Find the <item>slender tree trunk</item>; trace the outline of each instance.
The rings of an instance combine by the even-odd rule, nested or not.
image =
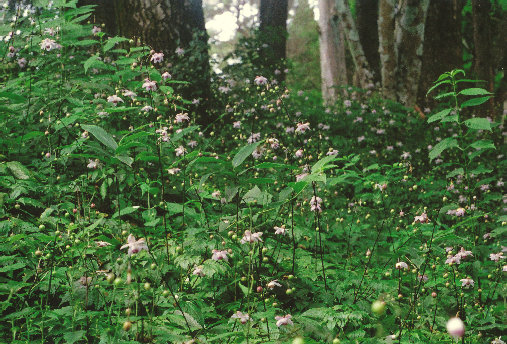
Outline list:
[[[260,30],[264,40],[268,46],[268,48],[261,51],[264,67],[269,68],[280,64],[286,57],[287,31],[288,0],[260,0],[260,7],[259,15],[260,25]],[[283,80],[284,73],[281,73],[278,77]]]
[[[370,88],[373,84],[373,77],[368,62],[364,53],[354,21],[347,1],[343,0],[336,0],[336,7],[338,14],[339,23],[344,30],[344,33],[349,50],[352,57],[359,86],[363,88]]]
[[[433,97],[426,97],[427,90],[432,86],[434,81],[443,73],[461,67],[463,63],[462,55],[461,13],[465,0],[430,0],[424,36],[424,48],[422,60],[421,76],[420,77],[417,104],[422,107],[431,106],[435,103]]]
[[[425,25],[429,4],[429,0],[405,0],[401,9],[401,15],[399,21],[396,26],[395,33],[398,63],[397,76],[397,88],[398,100],[407,107],[413,107],[416,102],[418,93],[419,79],[421,71],[423,50]]]
[[[335,14],[335,5],[334,0],[319,0],[319,5],[320,51],[320,58],[322,85],[322,95],[325,102],[331,102],[336,100],[337,90],[334,86],[341,85],[345,85],[348,83],[346,70],[345,53],[345,45],[343,33],[333,18]]]
[[[487,82],[479,84],[480,87],[485,87],[489,92],[494,92],[494,86],[493,57],[491,53],[491,35],[490,18],[491,4],[489,0],[472,0],[473,37],[474,43],[474,52],[473,67],[475,75],[479,79]],[[492,115],[494,110],[494,100],[492,99],[481,106],[481,110],[487,112],[487,114]]]
[[[379,54],[381,66],[381,75],[382,93],[385,98],[392,100],[396,100],[396,82],[397,60],[395,45],[395,8],[396,0],[379,0],[379,7],[378,28],[379,36]]]
[[[379,35],[377,22],[379,9],[379,0],[356,0],[357,28],[360,40],[362,46],[367,60],[373,74],[373,78],[375,82],[380,82],[380,68],[379,45]]]

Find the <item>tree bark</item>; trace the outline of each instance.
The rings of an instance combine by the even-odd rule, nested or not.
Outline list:
[[[269,43],[270,48],[273,52],[274,58],[280,60],[285,59],[286,55],[287,25],[286,25],[288,13],[288,0],[260,0],[260,7],[259,17],[260,21],[260,31],[266,35],[270,36],[271,39]]]
[[[379,7],[378,28],[379,38],[379,55],[381,67],[380,68],[380,72],[382,88],[382,93],[385,98],[392,100],[396,100],[396,83],[397,59],[395,45],[395,8],[396,0],[379,0]]]
[[[478,79],[486,81],[486,83],[482,83],[477,86],[485,88],[490,92],[494,92],[494,86],[493,57],[491,53],[491,36],[490,17],[491,5],[490,1],[480,0],[472,0],[472,9],[473,31],[474,49],[473,68],[475,75]],[[492,99],[480,107],[480,110],[485,111],[488,115],[492,115],[494,111],[494,100]]]
[[[373,78],[375,82],[380,82],[380,68],[379,45],[379,37],[377,21],[379,9],[378,6],[379,0],[356,0],[357,28],[360,40],[362,46],[367,60],[373,74]]]
[[[421,71],[423,50],[425,25],[429,4],[429,0],[405,0],[401,9],[401,15],[399,21],[396,26],[395,33],[398,63],[397,88],[398,100],[407,107],[413,107],[416,103],[418,92],[419,80]]]
[[[334,0],[319,0],[319,23],[320,33],[319,37],[320,43],[320,57],[322,88],[322,97],[327,104],[337,99],[337,90],[334,86],[348,84],[345,57],[345,45],[343,32],[333,18],[336,13]]]
[[[424,45],[420,80],[417,100],[417,104],[421,107],[430,107],[437,103],[432,97],[426,97],[426,92],[432,86],[434,81],[443,73],[461,67],[463,63],[462,52],[461,17],[461,12],[464,5],[464,0],[430,0],[424,36]]]
[[[373,84],[373,77],[368,62],[364,53],[354,21],[347,1],[343,0],[336,0],[336,7],[338,15],[337,18],[344,31],[344,33],[349,50],[352,57],[359,86],[363,88],[370,88]]]

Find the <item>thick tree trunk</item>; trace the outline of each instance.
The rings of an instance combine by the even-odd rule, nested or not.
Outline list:
[[[434,81],[443,73],[461,67],[463,63],[462,54],[461,13],[465,1],[461,0],[430,0],[424,36],[424,44],[421,73],[419,84],[417,103],[420,107],[431,107],[436,103],[432,97],[426,97],[427,90],[432,86]]]
[[[395,8],[396,0],[379,0],[379,13],[378,22],[379,44],[379,53],[381,68],[381,75],[382,93],[385,98],[392,100],[396,100],[396,82],[397,60],[395,45]]]
[[[275,59],[281,60],[286,58],[287,25],[286,25],[288,13],[288,0],[260,0],[260,7],[259,17],[260,21],[260,31],[272,38],[269,44]]]
[[[322,79],[322,96],[325,102],[329,103],[337,99],[337,90],[334,86],[348,84],[345,57],[345,45],[343,32],[332,17],[336,14],[334,0],[319,0],[319,5],[320,51],[321,79]]]
[[[339,23],[344,30],[344,33],[350,53],[352,57],[359,86],[363,88],[370,88],[373,84],[373,77],[367,60],[360,42],[359,35],[348,4],[348,1],[342,0],[336,0],[336,7],[338,14]]]
[[[473,67],[475,75],[479,79],[487,82],[477,85],[484,88],[491,92],[494,92],[494,86],[493,57],[491,53],[491,36],[490,17],[491,5],[490,1],[482,0],[472,0],[473,35],[474,45],[474,52]],[[487,112],[488,115],[492,115],[494,110],[494,100],[492,99],[481,106],[481,110]]]
[[[375,82],[380,82],[380,68],[379,45],[379,36],[377,23],[379,10],[378,5],[379,0],[356,0],[357,28],[361,44],[370,67],[373,74],[373,78]]]
[[[429,4],[429,0],[405,0],[401,9],[401,15],[395,30],[398,63],[397,88],[398,100],[407,107],[413,107],[416,103],[418,92],[419,80],[421,71],[423,50],[425,25]]]

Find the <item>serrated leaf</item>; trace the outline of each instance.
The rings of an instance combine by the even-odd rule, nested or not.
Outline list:
[[[432,123],[440,120],[447,116],[452,110],[451,108],[447,108],[449,109],[445,109],[429,117],[427,121],[428,123]]]
[[[480,140],[475,142],[474,142],[470,145],[472,148],[479,149],[496,149],[495,145],[494,144],[491,140]]]
[[[232,161],[232,166],[235,168],[239,166],[243,163],[245,159],[251,155],[260,144],[262,142],[260,141],[248,145],[241,148],[238,152],[234,157]]]
[[[458,175],[463,175],[464,173],[464,169],[462,168],[458,168],[454,170],[446,175],[446,178],[452,178]]]
[[[128,41],[128,38],[122,37],[111,37],[113,38],[109,38],[105,44],[104,43],[103,51],[106,52],[111,49],[118,43],[125,41]]]
[[[133,212],[137,211],[140,207],[141,206],[130,206],[128,207],[122,208],[118,213],[118,211],[114,214],[113,214],[112,218],[115,218],[121,215],[122,216],[133,213]]]
[[[82,339],[85,333],[85,331],[84,330],[80,330],[81,331],[68,332],[63,335],[64,338],[67,344],[73,344],[78,341]]]
[[[471,129],[478,130],[485,130],[492,131],[491,126],[491,124],[488,119],[484,118],[471,118],[471,119],[464,121],[465,125]]]
[[[11,171],[15,178],[25,180],[30,178],[30,171],[18,161],[10,161],[6,163],[7,168]]]
[[[429,156],[430,160],[432,160],[439,156],[444,150],[451,148],[458,147],[458,143],[456,139],[454,138],[448,138],[444,139],[440,142],[429,152]]]
[[[482,104],[489,100],[492,97],[488,96],[484,96],[486,97],[481,97],[473,98],[463,102],[461,105],[461,109],[462,108],[473,106],[477,106]]]
[[[491,95],[492,93],[482,88],[467,88],[458,93],[460,95],[474,96],[477,95]]]
[[[90,133],[102,143],[106,146],[114,150],[116,150],[118,146],[118,145],[111,135],[104,130],[103,128],[93,125],[88,125],[82,124],[81,126],[82,128]]]

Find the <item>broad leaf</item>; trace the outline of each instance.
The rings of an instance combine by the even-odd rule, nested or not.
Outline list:
[[[235,168],[239,166],[243,163],[245,159],[251,155],[260,144],[262,142],[260,141],[248,145],[241,148],[238,152],[234,157],[232,161],[232,166]]]
[[[428,118],[427,122],[430,123],[441,120],[442,119],[448,115],[452,110],[451,108],[447,108],[449,109],[445,109],[433,115]]]
[[[491,124],[488,119],[484,118],[474,118],[467,120],[464,122],[466,126],[470,128],[470,129],[479,130],[485,130],[492,131],[491,128]]]
[[[82,124],[81,126],[82,128],[90,133],[102,143],[106,146],[114,150],[116,150],[118,146],[118,145],[110,134],[107,133],[103,128],[93,125],[88,125]]]
[[[429,152],[429,156],[430,160],[432,160],[439,156],[444,150],[451,148],[458,147],[458,143],[456,139],[454,138],[446,138],[433,147],[433,149]]]

